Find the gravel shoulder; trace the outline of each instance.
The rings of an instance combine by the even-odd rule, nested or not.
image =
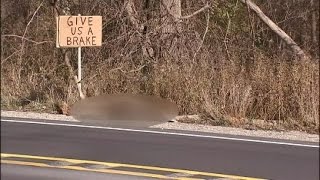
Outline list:
[[[239,128],[225,127],[194,124],[174,122],[169,122],[165,123],[161,123],[150,127],[155,128],[159,128],[164,129],[193,131],[209,133],[225,134],[232,135],[248,136],[255,137],[271,138],[289,140],[302,141],[315,142],[319,142],[319,135],[315,134],[310,134],[303,132],[295,131],[281,132],[275,131],[253,130],[247,130]],[[70,116],[68,116],[57,114],[42,113],[28,112],[6,111],[1,111],[1,116],[6,117],[29,118],[40,119],[51,120],[55,120],[68,121],[77,122],[79,121]]]
[[[79,121],[75,119],[71,116],[68,116],[59,114],[41,113],[29,112],[11,111],[5,111],[1,110],[1,117],[11,117],[22,118],[39,119],[49,120],[53,120],[70,121],[77,122]]]

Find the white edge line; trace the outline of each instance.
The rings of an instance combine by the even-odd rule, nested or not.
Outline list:
[[[85,125],[75,124],[53,123],[47,122],[27,121],[15,120],[11,120],[1,119],[1,121],[8,122],[18,123],[35,124],[49,125],[58,126],[77,127],[81,128],[102,129],[111,130],[122,131],[139,132],[146,133],[159,134],[172,135],[181,136],[194,137],[207,138],[216,139],[229,140],[238,141],[253,142],[258,143],[273,144],[282,145],[295,146],[306,147],[315,148],[319,148],[319,145],[312,145],[296,143],[283,142],[271,141],[263,140],[259,140],[240,138],[227,137],[219,136],[214,136],[206,135],[192,134],[182,133],[170,132],[166,132],[150,130],[141,130],[137,129],[121,128],[108,127],[98,126]]]

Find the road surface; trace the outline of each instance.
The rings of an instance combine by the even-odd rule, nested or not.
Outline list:
[[[319,145],[308,143],[274,142],[266,140],[261,141],[242,138],[209,137],[211,135],[191,135],[180,133],[172,133],[165,131],[151,129],[143,130],[137,130],[97,127],[99,126],[76,125],[80,123],[50,121],[49,123],[45,123],[35,120],[31,123],[27,121],[17,121],[11,120],[7,121],[2,118],[1,123],[1,154],[11,154],[13,159],[1,159],[2,162],[15,162],[30,161],[18,155],[31,155],[36,157],[48,157],[49,162],[51,157],[55,157],[79,160],[86,162],[86,160],[121,164],[111,170],[157,174],[164,176],[169,176],[181,172],[177,169],[182,169],[182,174],[188,174],[188,172],[200,172],[188,178],[209,178],[205,173],[210,173],[211,179],[215,179],[213,175],[224,177],[246,177],[280,180],[299,180],[303,179],[314,180],[319,180]],[[167,172],[156,168],[158,167],[169,168]],[[4,167],[6,174],[11,174],[6,170],[10,163]],[[130,167],[130,165],[142,165],[142,167]],[[21,168],[21,166],[15,165],[15,168]],[[152,171],[152,168],[157,169]],[[52,173],[59,175],[59,173]]]
[[[127,179],[138,180],[142,180],[146,179],[141,177],[135,176],[129,176],[110,174],[106,174],[90,172],[74,171],[67,170],[63,169],[49,168],[36,168],[28,166],[22,166],[3,164],[1,166],[1,179],[8,180],[67,180],[120,180]]]

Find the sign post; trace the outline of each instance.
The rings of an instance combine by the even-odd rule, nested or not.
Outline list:
[[[78,16],[61,16],[57,17],[57,29],[56,46],[59,48],[73,48],[78,47],[78,71],[77,82],[80,93],[81,91],[81,79],[82,81],[81,72],[81,47],[93,47],[102,45],[102,16],[81,16],[79,13]]]
[[[79,46],[78,49],[78,74],[77,79],[78,77],[78,82],[77,82],[79,85],[79,91],[82,92],[81,79],[82,81],[81,72],[81,46]],[[80,16],[82,15],[78,14],[79,17],[82,17]]]

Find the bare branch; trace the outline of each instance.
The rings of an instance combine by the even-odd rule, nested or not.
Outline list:
[[[209,4],[207,3],[205,6],[194,12],[189,15],[177,17],[176,15],[172,14],[168,6],[163,5],[166,9],[167,13],[174,17],[176,20],[188,19],[208,9],[209,8],[210,8]]]
[[[209,8],[210,8],[209,4],[207,3],[205,6],[198,10],[189,15],[183,16],[182,16],[178,19],[187,19],[192,17],[208,9]]]
[[[108,74],[109,72],[109,76],[111,76],[111,73],[118,70],[122,70],[123,67],[121,65],[120,67],[114,68],[110,70],[109,70]]]
[[[12,54],[5,58],[6,59],[1,60],[1,65],[3,65],[6,61],[19,52],[21,51],[19,50],[16,51],[12,53]]]
[[[22,65],[22,61],[23,61],[22,59],[23,53],[25,42],[25,38],[24,38],[27,32],[29,26],[33,20],[35,16],[39,10],[40,8],[43,4],[44,0],[43,0],[38,7],[34,13],[32,17],[28,23],[27,23],[23,36],[21,45],[19,58],[18,61],[19,68],[18,73],[18,84],[19,84],[21,79]]]
[[[267,25],[268,25],[270,29],[276,33],[281,39],[285,41],[287,45],[291,48],[295,55],[297,55],[299,58],[304,59],[308,58],[308,57],[304,52],[290,36],[288,35],[277,25],[267,16],[266,16],[260,8],[254,3],[250,0],[241,0],[241,2],[245,4],[256,13],[259,18]]]
[[[12,34],[9,34],[5,35],[1,35],[1,37],[15,37],[20,38],[24,40],[35,44],[36,45],[47,43],[55,43],[52,41],[42,41],[38,42],[40,41],[35,41],[25,37],[17,35]]]
[[[147,66],[145,65],[143,65],[135,69],[128,71],[123,70],[123,67],[122,66],[112,69],[109,71],[109,75],[112,74],[110,73],[118,70],[125,74],[130,73],[132,73],[140,71],[145,67]]]
[[[23,40],[27,32],[29,26],[37,13],[42,6],[44,2],[44,0],[43,0],[38,7],[34,13],[32,17],[28,23],[25,29],[23,36],[22,35],[23,38]]]
[[[193,63],[195,59],[197,54],[200,50],[202,47],[207,33],[209,28],[210,19],[210,15],[208,12],[207,17],[207,21],[206,28],[204,33],[200,44],[198,48],[193,57]]]
[[[229,33],[231,23],[231,19],[228,12],[227,13],[228,21],[227,28],[225,33],[224,42],[223,40],[224,44],[225,47],[226,51],[226,53],[229,60],[230,58],[230,53],[228,49],[228,46],[227,41],[228,43],[227,37]]]
[[[132,73],[135,72],[140,71],[145,67],[147,66],[145,65],[140,66],[139,68],[128,71],[128,73]]]

